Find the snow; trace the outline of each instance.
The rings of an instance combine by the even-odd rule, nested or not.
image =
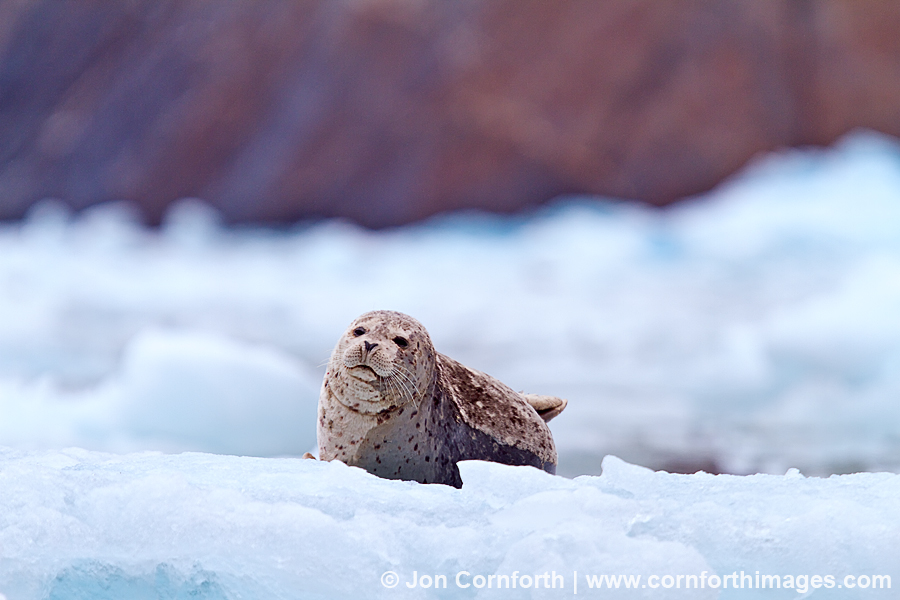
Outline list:
[[[210,333],[143,329],[125,347],[116,377],[95,387],[65,393],[62,399],[46,378],[35,385],[7,384],[0,401],[5,418],[0,424],[4,444],[22,446],[96,445],[124,452],[150,447],[172,452],[188,450],[198,446],[213,452],[273,455],[301,454],[315,447],[315,424],[319,382],[316,377],[292,360],[269,347],[252,345]]]
[[[579,574],[578,595],[638,598],[803,597],[796,589],[719,589],[651,588],[651,575],[750,574],[834,577],[835,588],[812,590],[834,598],[891,597],[887,589],[836,589],[846,576],[890,575],[895,584],[900,571],[894,550],[900,531],[896,500],[900,491],[900,475],[881,473],[808,478],[795,472],[779,476],[678,475],[651,471],[608,456],[601,475],[568,479],[548,475],[536,469],[477,462],[462,463],[463,488],[383,480],[342,464],[292,458],[252,458],[194,453],[113,455],[82,450],[0,451],[0,587],[10,600],[30,598],[424,598],[519,597],[554,598],[574,596],[573,575]],[[556,589],[479,590],[457,587],[456,576],[464,571],[460,584],[471,583],[475,575],[557,573],[562,579]],[[586,576],[641,575],[640,589],[590,590]],[[447,589],[407,588],[413,577],[445,575]],[[389,570],[400,576],[398,587],[384,588],[380,577]]]
[[[375,233],[336,220],[278,230],[221,227],[216,213],[197,200],[182,200],[158,232],[142,228],[127,205],[110,203],[74,217],[52,199],[37,206],[25,222],[0,225],[0,600],[95,598],[293,598],[506,597],[512,593],[474,587],[475,576],[557,574],[565,589],[517,589],[518,597],[574,596],[573,575],[578,572],[579,595],[618,593],[587,588],[587,575],[642,575],[642,585],[666,575],[791,575],[793,590],[652,588],[620,589],[622,597],[890,597],[885,590],[812,586],[813,577],[900,577],[897,555],[899,475],[855,471],[900,471],[900,167],[898,142],[870,133],[855,133],[829,150],[787,151],[760,158],[733,181],[663,212],[606,199],[570,198],[525,216],[449,215],[418,225]],[[340,333],[355,316],[378,307],[403,311],[424,322],[440,351],[522,390],[568,397],[568,409],[550,424],[560,453],[560,473],[573,480],[528,469],[473,462],[462,464],[463,490],[382,480],[343,465],[295,458],[315,445],[315,407],[325,362]],[[656,473],[631,463],[672,470],[720,470],[749,476]],[[432,583],[445,575],[447,589],[406,588],[413,578]],[[394,589],[381,585],[387,570],[402,580]]]

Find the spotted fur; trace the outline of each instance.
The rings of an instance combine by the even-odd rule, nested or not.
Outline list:
[[[356,319],[338,341],[323,382],[318,409],[318,443],[322,460],[337,459],[382,477],[462,486],[456,462],[469,459],[487,460],[512,465],[530,465],[555,474],[557,458],[554,442],[545,421],[562,411],[566,401],[551,397],[522,395],[488,375],[469,368],[435,351],[426,329],[413,318],[395,311],[372,311]],[[539,415],[535,406],[546,416]]]

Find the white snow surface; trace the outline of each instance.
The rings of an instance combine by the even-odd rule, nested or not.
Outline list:
[[[137,225],[126,204],[105,205],[73,217],[52,200],[39,205],[25,222],[0,226],[0,444],[38,450],[74,446],[103,451],[197,451],[264,456],[300,455],[314,446],[315,405],[325,363],[338,337],[353,317],[372,309],[400,309],[427,326],[438,350],[524,391],[567,397],[569,408],[552,423],[563,475],[596,474],[606,453],[653,468],[781,474],[793,466],[808,474],[900,469],[900,151],[894,139],[858,132],[829,150],[787,151],[761,158],[736,177],[708,194],[663,211],[603,199],[568,199],[526,216],[451,215],[413,226],[373,233],[336,220],[277,230],[220,227],[215,212],[196,200],[181,201],[158,232]]]
[[[153,452],[118,455],[81,450],[31,451],[0,449],[0,589],[9,600],[37,599],[223,598],[558,598],[575,596],[574,578],[578,579],[577,596],[636,598],[804,598],[890,598],[900,573],[895,544],[900,537],[900,475],[877,472],[808,479],[794,470],[785,475],[683,475],[655,472],[609,457],[603,461],[603,475],[567,479],[534,469],[473,461],[461,463],[463,489],[380,479],[344,464],[294,458],[260,458],[190,453],[171,455]],[[736,573],[745,587],[686,589],[686,575],[720,577]],[[641,576],[639,584],[629,589],[590,589],[588,576]],[[475,577],[528,575],[515,589],[474,588]],[[792,578],[792,589],[761,589],[755,586],[755,574]],[[534,587],[534,576],[557,573],[557,588]],[[443,574],[447,588],[407,587],[427,574],[431,585]],[[875,575],[890,575],[892,589],[870,587]],[[384,573],[395,572],[400,583],[390,589],[381,582]],[[867,584],[866,589],[844,587],[848,576]]]

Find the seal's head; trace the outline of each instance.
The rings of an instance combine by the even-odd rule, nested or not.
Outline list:
[[[426,393],[433,380],[435,365],[435,351],[426,329],[416,320],[402,313],[390,311],[373,311],[364,314],[352,322],[340,339],[330,359],[326,382],[340,403],[354,411],[364,414],[376,414],[390,411],[410,403],[417,404]]]

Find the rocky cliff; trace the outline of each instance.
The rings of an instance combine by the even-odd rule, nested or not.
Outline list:
[[[218,207],[229,221],[281,221],[339,215],[373,227],[409,222],[441,211],[470,207],[509,212],[567,193],[603,194],[661,204],[708,189],[759,152],[783,146],[826,143],[860,125],[900,135],[900,3],[810,0],[656,2],[643,0],[541,2],[530,0],[289,0],[211,2],[207,0],[20,0],[0,4],[0,218],[20,218],[35,200],[55,196],[78,208],[106,200],[127,199],[138,202],[149,222],[158,222],[169,202],[185,196],[199,197]]]

